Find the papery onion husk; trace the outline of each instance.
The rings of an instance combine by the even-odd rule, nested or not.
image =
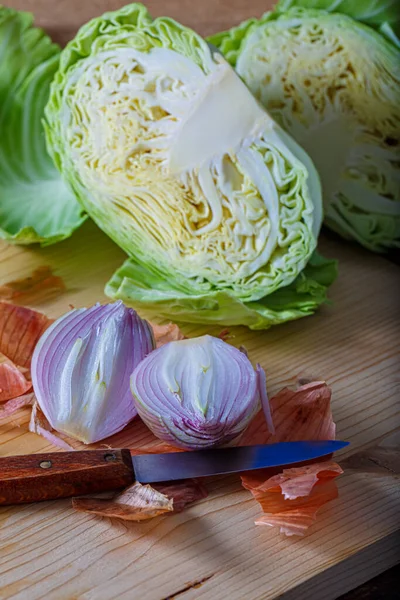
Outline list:
[[[256,519],[255,524],[259,525],[280,526],[280,532],[289,536],[294,535],[304,535],[309,527],[315,522],[319,509],[339,495],[334,479],[344,472],[339,465],[330,460],[310,465],[284,469],[282,473],[268,478],[267,470],[262,469],[258,472],[249,473],[241,475],[243,486],[250,491],[261,506],[264,514]]]
[[[134,484],[115,496],[111,499],[93,498],[89,497],[83,498],[73,498],[72,503],[73,508],[78,511],[90,513],[105,517],[124,519],[122,520],[140,521],[147,520],[169,512],[173,512],[173,500],[169,499],[166,495],[149,485],[143,485],[136,481]]]
[[[123,429],[137,414],[129,387],[130,374],[139,363],[154,347],[154,339],[150,325],[139,317],[133,309],[126,308],[121,301],[113,304],[102,305],[98,304],[88,309],[84,308],[71,311],[59,319],[49,328],[38,342],[32,360],[32,380],[38,403],[49,423],[55,429],[85,443],[97,442]]]
[[[131,379],[131,387],[139,415],[157,437],[176,446],[188,449],[198,449],[223,446],[237,441],[260,408],[260,378],[247,357],[238,349],[217,338],[207,335],[199,338],[171,342],[154,351],[140,363],[133,373]]]
[[[261,469],[241,474],[242,485],[250,491],[262,507],[264,514],[255,521],[256,525],[278,526],[285,535],[304,535],[309,527],[313,524],[321,507],[338,496],[338,491],[334,479],[343,472],[340,466],[329,460],[285,469],[281,472],[271,473],[271,469]],[[306,378],[307,383],[293,390],[287,387],[281,390],[272,398],[270,403],[274,418],[275,432],[268,431],[266,421],[255,418],[241,440],[241,444],[264,444],[290,441],[335,439],[335,424],[333,420],[330,403],[331,399],[331,390],[324,381],[310,381]]]
[[[131,521],[141,521],[151,519],[166,513],[175,513],[180,512],[189,504],[207,497],[207,491],[201,483],[195,479],[187,479],[187,480],[149,485],[144,485],[136,482],[118,494],[109,499],[91,497],[73,498],[72,505],[75,510],[95,514],[99,516]]]
[[[25,377],[19,368],[10,360],[0,352],[0,402],[4,402],[11,399],[15,398],[24,394],[32,387],[30,382]]]
[[[23,306],[19,306],[6,302],[0,301],[0,353],[2,353],[18,367],[29,368],[31,364],[31,360],[34,349],[39,339],[53,321],[43,314]]]
[[[66,287],[61,277],[54,275],[52,269],[48,266],[44,265],[35,269],[29,276],[9,281],[0,286],[0,299],[9,301],[19,305],[34,303],[38,304],[38,301],[50,300],[66,291]]]
[[[157,348],[171,341],[175,341],[180,340],[185,338],[183,333],[177,325],[173,323],[169,323],[165,325],[159,325],[151,322],[150,324],[152,328],[155,341]]]
[[[22,408],[31,406],[34,401],[34,393],[28,393],[14,398],[13,398],[5,402],[0,405],[0,420],[4,419],[12,415],[18,411]]]
[[[33,402],[29,426],[29,431],[41,436],[55,446],[64,450],[65,451],[73,451],[74,449],[69,443],[61,438],[52,431],[54,431],[40,407],[36,399],[34,399]]]

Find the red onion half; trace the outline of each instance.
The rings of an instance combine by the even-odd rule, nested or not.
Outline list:
[[[131,377],[131,388],[139,415],[157,437],[176,446],[188,449],[199,449],[221,446],[233,443],[239,438],[260,408],[262,397],[264,406],[267,401],[266,391],[261,395],[260,385],[266,381],[254,369],[250,361],[244,353],[220,339],[206,335],[202,337],[171,342],[154,351],[137,366]]]
[[[122,430],[137,414],[129,387],[130,376],[134,369],[155,347],[151,326],[132,309],[128,308],[121,302],[103,305],[97,304],[90,308],[75,309],[55,321],[45,332],[36,346],[32,360],[32,382],[39,405],[53,428],[85,443],[94,443]]]

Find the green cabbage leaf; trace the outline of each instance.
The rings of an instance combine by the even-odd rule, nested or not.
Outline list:
[[[232,294],[223,290],[217,290],[204,294],[190,294],[185,286],[180,286],[161,271],[147,269],[128,258],[116,272],[106,286],[106,294],[115,299],[119,299],[155,317],[170,318],[179,321],[195,323],[208,323],[233,326],[244,325],[254,330],[267,329],[269,327],[314,314],[321,304],[327,303],[327,290],[337,277],[337,262],[323,257],[315,251],[305,268],[292,283],[257,301],[243,302]]]
[[[48,99],[50,83],[58,67],[60,50],[40,29],[32,27],[32,16],[28,13],[20,12],[0,6],[0,237],[10,242],[25,244],[38,242],[44,245],[59,241],[69,236],[84,220],[83,210],[59,174],[46,150],[45,137],[42,123],[45,105]]]
[[[279,0],[275,7],[276,10],[283,12],[294,7],[300,7],[310,9],[320,9],[332,12],[344,14],[378,30],[398,45],[400,32],[400,10],[398,0]]]

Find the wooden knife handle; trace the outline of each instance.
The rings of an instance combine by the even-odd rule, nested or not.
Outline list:
[[[134,482],[134,472],[130,450],[95,450],[15,456],[0,458],[0,505],[19,504],[101,492],[124,487]]]

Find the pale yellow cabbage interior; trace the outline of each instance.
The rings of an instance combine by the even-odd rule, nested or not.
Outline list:
[[[314,233],[321,223],[313,220],[313,203],[304,199],[307,171],[281,140],[274,130],[275,124],[222,57],[212,60],[203,69],[184,56],[167,48],[155,48],[145,53],[126,47],[101,52],[76,64],[68,79],[61,113],[63,137],[79,184],[84,190],[89,212],[128,253],[143,252],[190,278],[195,274],[216,285],[230,287],[239,297],[256,298],[292,281],[305,264],[315,245]]]
[[[392,216],[400,215],[399,147],[400,119],[399,92],[399,67],[387,62],[386,49],[361,28],[356,29],[342,20],[333,18],[330,14],[326,19],[319,17],[299,19],[295,18],[268,23],[250,35],[243,46],[235,68],[256,96],[272,115],[303,147],[313,160],[321,177],[326,212],[328,216],[333,205],[341,201],[356,208]]]

